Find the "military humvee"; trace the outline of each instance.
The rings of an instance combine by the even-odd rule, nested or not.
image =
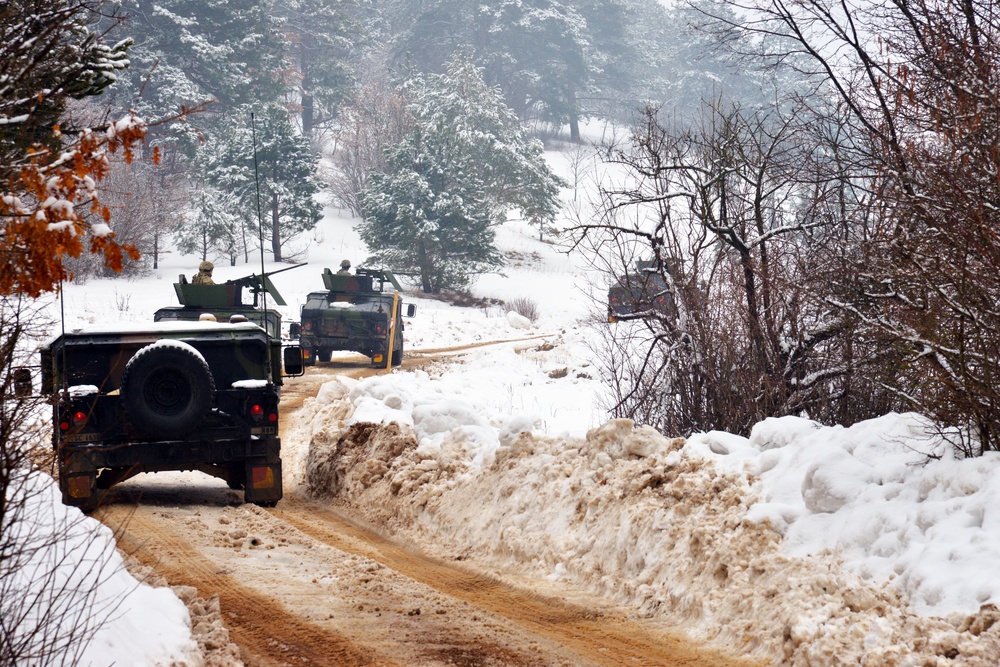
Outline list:
[[[653,261],[637,261],[636,271],[622,275],[608,291],[607,319],[608,323],[615,323],[623,316],[653,313],[665,314],[674,312],[676,308],[673,295],[663,277],[655,271]]]
[[[230,322],[234,315],[243,317],[267,330],[270,336],[277,339],[281,338],[281,315],[276,311],[259,308],[263,293],[270,295],[276,305],[285,307],[286,303],[271,281],[269,276],[306,265],[303,263],[260,275],[255,274],[213,285],[191,284],[182,273],[174,287],[180,306],[170,306],[159,309],[154,314],[154,321],[168,321],[172,320],[197,321],[205,314],[211,314],[218,322]],[[247,289],[252,293],[253,301],[249,304],[243,303],[243,293]]]
[[[53,407],[53,438],[63,502],[89,511],[97,507],[112,486],[143,472],[198,470],[225,480],[232,489],[243,488],[245,502],[273,506],[282,496],[282,473],[278,432],[278,388],[281,383],[281,342],[253,323],[175,322],[81,328],[58,336],[41,349],[42,392],[51,396]],[[284,363],[288,375],[301,374],[301,354],[297,347],[285,348]]]
[[[313,365],[316,361],[329,362],[333,351],[355,351],[370,357],[374,366],[401,365],[403,354],[403,316],[412,317],[415,313],[415,306],[411,304],[404,308],[399,298],[400,285],[390,271],[358,268],[354,275],[335,274],[328,268],[321,274],[326,290],[309,293],[306,302],[301,308],[300,325],[297,329],[304,365]]]

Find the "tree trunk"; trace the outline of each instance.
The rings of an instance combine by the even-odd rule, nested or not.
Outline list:
[[[312,94],[312,83],[309,65],[309,57],[308,50],[303,42],[300,52],[300,64],[302,76],[301,87],[302,90],[301,95],[302,117],[301,115],[303,137],[310,137],[314,124],[314,98]]]
[[[423,293],[432,293],[431,274],[431,269],[425,246],[423,242],[418,242],[418,259],[422,289]]]
[[[302,126],[303,136],[308,138],[313,130],[314,116],[314,101],[313,96],[303,91],[301,99],[302,111]]]
[[[281,252],[281,240],[279,224],[279,200],[277,194],[272,194],[271,217],[272,249],[274,261],[278,262],[282,261]]]

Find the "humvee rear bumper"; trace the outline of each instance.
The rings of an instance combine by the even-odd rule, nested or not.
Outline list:
[[[260,504],[273,504],[282,498],[280,439],[254,437],[249,440],[188,440],[106,444],[65,444],[59,448],[60,485],[64,503],[90,511],[98,505],[109,488],[140,473],[196,470],[225,480],[232,489],[244,488],[245,501]]]

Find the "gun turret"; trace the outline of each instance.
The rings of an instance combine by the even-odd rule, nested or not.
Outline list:
[[[225,283],[213,285],[198,285],[189,283],[183,273],[174,287],[179,301],[183,306],[198,308],[223,308],[258,307],[259,295],[266,291],[274,301],[276,305],[283,306],[287,305],[269,277],[307,264],[301,263],[274,271],[261,274],[254,274],[226,281]],[[253,304],[244,304],[242,300],[245,287],[253,294]]]
[[[338,292],[373,292],[382,293],[385,283],[391,284],[396,291],[403,291],[394,275],[390,271],[362,268],[358,268],[354,275],[335,274],[327,267],[322,274],[323,283],[327,290]]]

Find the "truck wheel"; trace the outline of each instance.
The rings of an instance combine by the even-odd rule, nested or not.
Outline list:
[[[244,468],[242,464],[231,465],[226,480],[228,488],[234,490],[240,490],[244,488],[244,481],[245,477]]]
[[[332,357],[332,349],[328,348],[319,348],[316,352],[316,357],[318,361],[323,362],[329,362]]]
[[[195,429],[210,411],[215,390],[214,380],[206,361],[194,347],[180,341],[158,341],[139,350],[127,363],[122,376],[121,393],[126,415],[141,432],[163,438],[174,438],[183,436]]]

